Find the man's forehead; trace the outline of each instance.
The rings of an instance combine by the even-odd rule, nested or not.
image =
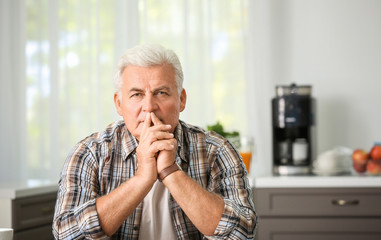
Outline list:
[[[155,69],[163,69],[165,68],[167,72],[170,68],[174,73],[174,69],[172,65],[168,63],[161,63],[163,64],[158,64],[146,66],[130,65],[125,66],[122,72],[123,72],[127,69],[129,69],[139,71],[147,71]]]

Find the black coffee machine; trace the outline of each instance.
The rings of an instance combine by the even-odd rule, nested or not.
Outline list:
[[[276,86],[276,97],[272,99],[273,153],[273,173],[280,175],[301,175],[311,173],[312,161],[314,158],[314,144],[315,126],[314,122],[315,118],[315,102],[311,95],[311,86],[307,85],[300,85],[292,84],[288,86]]]

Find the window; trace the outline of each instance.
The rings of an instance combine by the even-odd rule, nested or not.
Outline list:
[[[80,1],[65,1],[35,0],[26,2],[26,45],[25,49],[27,82],[26,89],[28,167],[31,178],[58,176],[59,169],[69,151],[79,140],[100,129],[116,119],[113,103],[113,86],[112,79],[115,62],[115,52],[114,45],[117,34],[115,27],[115,14],[116,6],[114,1],[96,1],[92,0]]]
[[[25,61],[25,78],[17,78],[25,87],[21,97],[17,97],[25,102],[25,113],[17,115],[26,120],[15,124],[25,130],[26,142],[20,151],[24,152],[25,158],[20,157],[19,163],[26,165],[25,178],[43,178],[58,179],[62,165],[69,151],[77,142],[95,131],[103,130],[109,123],[118,119],[113,102],[113,86],[112,79],[116,62],[126,49],[140,43],[158,43],[175,51],[181,60],[185,76],[184,85],[188,95],[187,107],[180,117],[187,122],[202,127],[221,121],[228,130],[246,131],[245,76],[245,59],[244,40],[247,22],[247,0],[204,0],[170,0],[166,1],[142,0],[126,1],[122,0],[104,1],[96,0],[68,1],[52,0],[5,0],[2,4],[6,3],[20,14],[6,16],[12,21],[19,16],[23,16],[20,31],[25,31],[24,55]],[[6,87],[7,82],[3,77],[0,83]]]
[[[245,65],[244,40],[247,23],[247,1],[216,0],[212,1],[193,0],[183,1],[163,1],[147,0],[139,2],[141,42],[149,42],[160,43],[174,50],[179,56],[183,66],[184,74],[184,87],[187,91],[188,95],[187,107],[180,117],[190,123],[203,127],[212,124],[219,120],[228,128],[243,132],[246,126],[245,103]]]

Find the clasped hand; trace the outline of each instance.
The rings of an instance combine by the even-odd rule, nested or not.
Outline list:
[[[148,180],[152,181],[152,183],[156,181],[158,175],[162,170],[171,165],[175,162],[177,149],[177,142],[173,134],[169,132],[172,126],[163,124],[157,116],[153,113],[147,113],[143,125],[140,135],[139,142],[137,149],[138,169],[136,174],[141,176]]]

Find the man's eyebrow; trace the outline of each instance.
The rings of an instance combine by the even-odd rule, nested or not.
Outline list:
[[[162,91],[164,90],[170,92],[171,88],[170,90],[170,87],[165,86],[162,86],[158,87],[154,89],[153,90],[152,92]],[[141,89],[139,88],[134,87],[128,90],[129,93],[134,92],[144,92],[144,89]]]
[[[144,92],[144,90],[139,88],[132,88],[127,92]]]
[[[154,88],[154,92],[160,91],[163,90],[170,91],[170,88],[166,86],[163,86],[159,87],[155,89]]]

